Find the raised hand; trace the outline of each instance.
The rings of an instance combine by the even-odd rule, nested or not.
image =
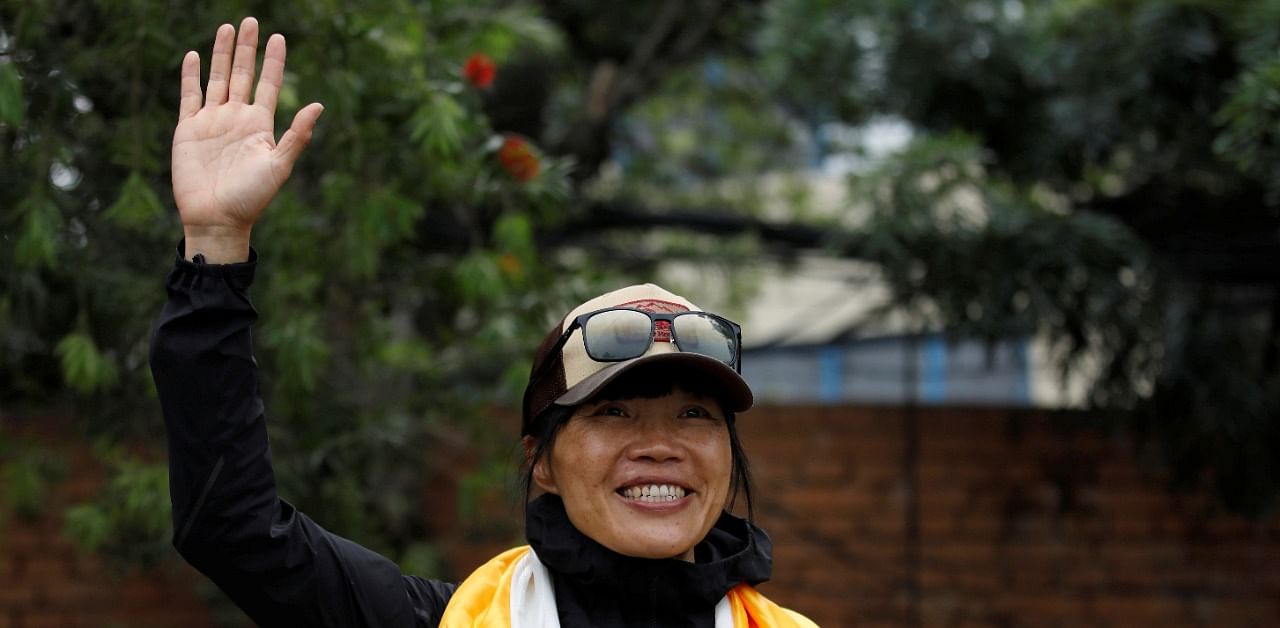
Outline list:
[[[299,110],[278,144],[274,134],[274,114],[284,71],[286,48],[284,37],[276,33],[268,39],[261,76],[251,105],[248,99],[255,79],[258,22],[251,17],[243,19],[238,35],[233,25],[225,24],[217,29],[206,91],[201,94],[199,54],[189,51],[182,61],[179,118],[172,145],[172,173],[173,191],[187,238],[187,257],[203,252],[210,263],[226,263],[247,260],[250,231],[264,209],[289,176],[298,157],[311,139],[312,132],[323,107],[314,102]]]

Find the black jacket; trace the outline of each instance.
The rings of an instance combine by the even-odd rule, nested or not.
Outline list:
[[[174,546],[185,559],[220,586],[250,617],[263,626],[437,626],[456,585],[402,574],[395,562],[326,530],[277,495],[250,331],[257,316],[247,293],[254,276],[257,253],[243,264],[207,265],[184,261],[181,244],[174,269],[167,279],[168,300],[155,326],[150,360],[168,431]],[[771,567],[771,544],[764,532],[742,519],[725,514],[695,551],[696,561],[632,559],[609,551],[573,528],[558,497],[548,495],[533,501],[527,510],[528,541],[551,573],[561,622],[566,628],[583,626],[712,627],[714,605],[734,584],[767,581]]]

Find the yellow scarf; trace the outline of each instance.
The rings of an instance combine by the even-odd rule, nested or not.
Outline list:
[[[455,591],[439,624],[440,628],[511,628],[527,626],[542,627],[545,621],[554,620],[549,625],[558,625],[552,598],[549,611],[544,604],[535,614],[550,613],[551,617],[517,618],[514,625],[511,611],[514,593],[518,609],[538,608],[536,597],[551,595],[550,582],[546,580],[546,572],[528,546],[521,546],[502,553],[473,572]],[[817,628],[816,624],[798,613],[777,605],[744,582],[730,590],[721,605],[727,604],[728,617],[732,619],[732,628]],[[529,591],[542,586],[540,594]]]

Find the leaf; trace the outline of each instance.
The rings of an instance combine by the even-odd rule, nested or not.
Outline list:
[[[45,495],[45,482],[38,467],[29,458],[20,458],[11,462],[5,466],[3,475],[0,479],[0,486],[4,486],[5,504],[21,518],[33,519],[39,516]]]
[[[24,200],[19,206],[17,213],[23,217],[23,225],[15,250],[15,257],[18,264],[28,268],[45,267],[52,268],[56,266],[58,250],[58,232],[63,222],[61,213],[56,205],[50,200],[40,195],[33,195]]]
[[[1273,166],[1272,152],[1280,139],[1280,52],[1275,58],[1248,69],[1241,75],[1228,100],[1215,115],[1214,121],[1222,127],[1212,146],[1216,154],[1234,163],[1245,172],[1255,171],[1264,172],[1266,168]]]
[[[497,27],[510,33],[513,39],[512,48],[520,44],[529,45],[545,53],[555,52],[563,48],[564,43],[562,34],[555,24],[540,15],[531,7],[513,5],[494,12],[494,23]]]
[[[113,463],[110,478],[91,502],[72,507],[67,510],[63,532],[80,550],[97,552],[109,558],[140,563],[144,565],[154,564],[168,555],[171,532],[171,512],[168,487],[168,470],[166,465],[146,463],[127,458]]]
[[[477,304],[489,302],[497,298],[505,289],[498,267],[491,253],[478,250],[469,254],[458,262],[454,268],[454,277],[464,301],[468,303]]]
[[[134,171],[126,180],[117,199],[104,213],[104,217],[121,226],[139,231],[154,227],[164,215],[164,208],[158,196],[138,171]]]
[[[371,193],[350,224],[348,235],[348,253],[350,268],[356,277],[371,278],[376,275],[382,258],[388,247],[412,235],[414,231],[414,226],[425,210],[423,205],[402,196],[387,188],[381,188]]]
[[[276,351],[279,359],[278,370],[285,385],[295,393],[309,393],[315,390],[320,376],[328,361],[330,350],[320,331],[319,318],[315,312],[303,312],[286,320],[267,333],[267,341]]]
[[[512,213],[504,214],[494,225],[494,237],[495,243],[499,249],[512,253],[524,260],[531,258],[534,252],[532,227],[528,217],[521,213]]]
[[[402,573],[421,574],[435,574],[442,573],[442,557],[438,548],[432,544],[420,541],[412,543],[406,548],[399,561]]]
[[[64,533],[81,551],[88,552],[97,551],[113,534],[113,526],[105,512],[92,504],[81,504],[68,509],[65,514]]]
[[[418,338],[408,338],[399,340],[393,340],[382,345],[378,352],[379,359],[387,365],[396,369],[412,373],[423,374],[430,373],[436,363],[435,358],[430,346]]]
[[[85,331],[74,331],[67,335],[56,345],[55,352],[60,357],[64,379],[69,386],[83,394],[89,394],[106,389],[115,384],[118,378],[118,370],[115,361],[103,355],[98,349],[93,339]]]
[[[23,123],[25,106],[23,98],[22,81],[14,64],[10,62],[0,62],[0,124],[5,124],[17,127]]]
[[[429,100],[418,108],[411,120],[410,138],[421,145],[428,155],[440,158],[453,157],[460,151],[462,143],[462,129],[467,117],[467,112],[453,97],[441,92],[435,92]]]

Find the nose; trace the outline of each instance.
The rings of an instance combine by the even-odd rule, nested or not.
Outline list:
[[[671,427],[664,421],[649,419],[645,419],[637,422],[636,431],[628,447],[627,454],[629,459],[636,460],[645,460],[657,462],[677,461],[684,458],[684,449],[678,441]]]

